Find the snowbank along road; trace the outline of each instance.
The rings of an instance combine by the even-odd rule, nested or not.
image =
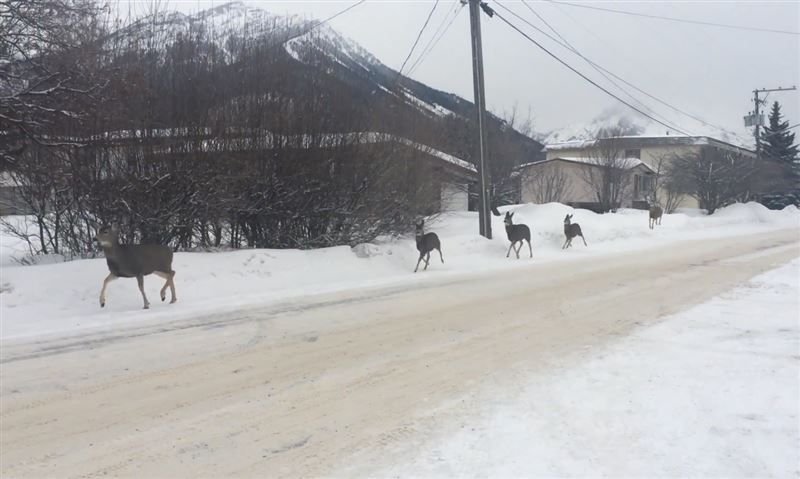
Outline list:
[[[554,262],[416,287],[408,286],[323,295],[272,307],[147,326],[129,325],[116,331],[5,342],[2,349],[2,477],[85,476],[320,476],[340,469],[366,452],[388,451],[396,444],[421,440],[439,428],[446,417],[432,412],[483,383],[492,382],[500,395],[509,384],[507,372],[515,368],[556,371],[578,361],[587,349],[600,348],[632,330],[718,294],[740,282],[800,255],[797,230],[712,240],[680,242],[665,248],[574,261]]]

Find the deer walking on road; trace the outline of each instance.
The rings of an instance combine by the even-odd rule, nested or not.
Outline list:
[[[572,240],[574,237],[579,236],[581,237],[585,245],[588,246],[582,233],[580,225],[576,223],[571,223],[571,219],[573,215],[567,214],[564,220],[564,231],[566,239],[562,249],[565,249],[571,246]]]
[[[143,277],[150,274],[155,274],[167,280],[160,292],[161,300],[166,300],[166,288],[170,287],[171,299],[170,304],[177,301],[174,282],[175,272],[172,268],[173,253],[170,248],[162,245],[120,245],[119,240],[119,233],[114,227],[98,232],[94,238],[100,245],[104,252],[110,273],[104,280],[99,300],[101,308],[105,306],[105,293],[108,284],[118,278],[136,278],[144,303],[144,309],[148,309],[150,305],[144,290]]]
[[[424,233],[424,220],[422,220],[418,223],[416,223],[416,230],[415,237],[417,250],[419,251],[420,255],[414,271],[417,272],[420,262],[424,260],[425,262],[424,270],[426,270],[429,264],[430,256],[430,252],[435,249],[439,252],[441,261],[444,265],[444,262],[441,250],[441,244],[438,236],[434,233]]]
[[[510,255],[510,251],[514,248],[517,259],[519,259],[519,252],[523,246],[523,240],[528,242],[530,255],[532,259],[531,235],[529,227],[524,224],[513,224],[513,220],[512,220],[514,213],[507,211],[504,219],[505,227],[508,239],[511,243],[507,252],[507,259]],[[516,243],[519,243],[519,247],[515,247]]]

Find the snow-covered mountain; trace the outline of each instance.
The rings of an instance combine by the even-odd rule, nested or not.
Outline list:
[[[313,77],[316,89],[322,83],[361,109],[365,117],[374,117],[374,124],[367,125],[369,129],[402,136],[425,143],[441,142],[432,146],[466,159],[473,148],[463,139],[440,134],[449,131],[462,132],[461,126],[473,120],[474,104],[456,95],[435,89],[397,73],[355,42],[339,33],[328,24],[319,24],[318,20],[295,16],[276,15],[238,0],[190,15],[176,12],[163,12],[145,17],[117,32],[114,38],[149,48],[161,48],[177,38],[203,34],[205,38],[213,38],[213,42],[225,55],[231,55],[243,41],[255,42],[273,52],[281,51],[294,62],[287,76],[293,79],[286,84],[299,85]],[[513,145],[527,161],[540,153],[541,143],[511,129],[499,118],[489,114],[489,128],[497,133],[494,138]],[[289,94],[286,92],[273,91],[266,94],[271,96]],[[440,125],[441,129],[431,128],[432,124]],[[416,133],[427,138],[413,138]]]
[[[662,136],[667,135],[682,136],[682,134],[628,109],[622,105],[615,105],[605,109],[588,123],[575,124],[537,134],[536,139],[545,144],[550,144],[576,140],[585,140],[595,138],[600,130],[617,129],[624,135],[631,136]],[[689,133],[696,136],[707,136],[737,145],[752,148],[754,139],[743,131],[739,132],[724,130],[694,122]]]

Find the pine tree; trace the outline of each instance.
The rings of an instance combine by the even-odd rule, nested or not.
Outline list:
[[[762,152],[764,157],[774,160],[790,168],[795,178],[800,177],[800,165],[798,155],[798,146],[795,142],[795,134],[789,131],[789,121],[781,121],[782,117],[780,110],[780,104],[776,101],[772,105],[772,110],[769,116],[769,126],[765,127],[762,144]]]

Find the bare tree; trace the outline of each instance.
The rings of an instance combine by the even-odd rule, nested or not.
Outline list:
[[[74,122],[82,118],[86,101],[103,85],[86,69],[87,59],[82,53],[95,46],[101,22],[102,9],[94,0],[0,0],[0,130],[6,138],[0,144],[0,157],[7,166],[14,163],[27,144],[58,147],[74,145],[76,142],[62,136],[54,136],[48,128],[58,123]]]
[[[655,160],[655,164],[651,165],[655,171],[653,178],[653,187],[652,200],[663,208],[665,213],[670,214],[674,212],[680,204],[684,195],[676,181],[669,175],[669,167],[672,156],[660,155]]]
[[[624,148],[620,139],[624,131],[618,128],[599,130],[586,163],[581,168],[582,179],[589,187],[593,193],[599,205],[602,212],[608,212],[620,207],[629,192],[632,176],[629,171],[632,166],[629,159],[624,157]]]
[[[738,201],[747,201],[753,193],[753,189],[758,179],[758,163],[754,158],[738,153],[710,147],[702,149],[699,153],[677,156],[669,163],[668,174],[672,179],[675,188],[692,196],[698,200],[700,208],[706,209],[708,214],[712,214],[719,208]]]
[[[523,183],[528,185],[531,190],[532,197],[535,202],[540,204],[552,202],[562,202],[571,195],[572,190],[568,174],[557,164],[553,162],[549,162],[540,165],[527,168],[523,174],[524,178]]]

